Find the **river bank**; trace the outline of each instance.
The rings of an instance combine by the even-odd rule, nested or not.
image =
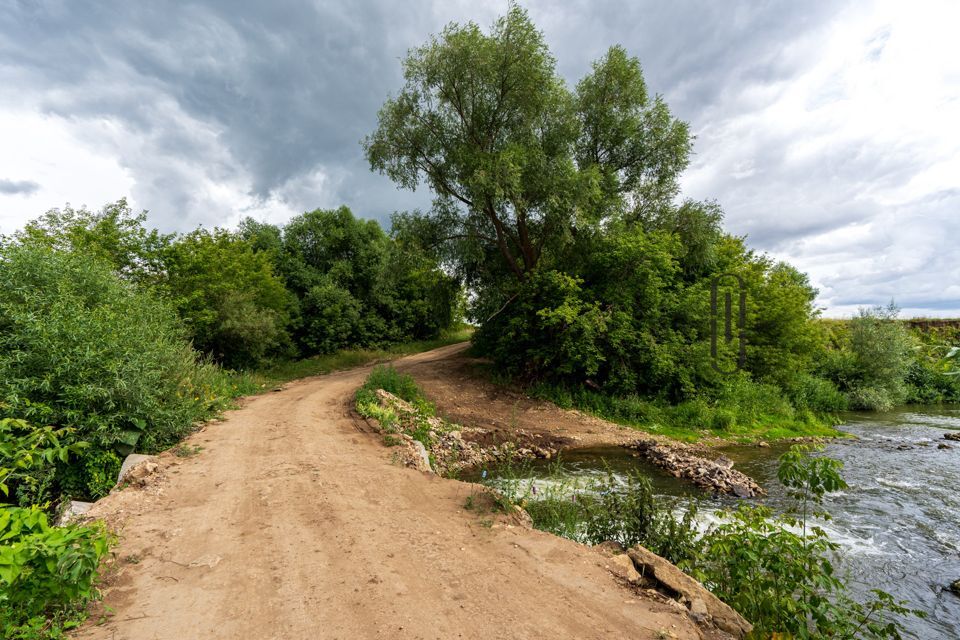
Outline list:
[[[960,446],[943,435],[960,433],[960,407],[925,407],[884,413],[845,413],[842,430],[854,437],[827,441],[825,454],[843,462],[848,489],[828,496],[826,506],[834,519],[819,523],[840,546],[837,565],[848,577],[853,592],[864,597],[873,588],[881,588],[927,613],[927,619],[908,617],[901,620],[908,633],[918,639],[960,637],[960,598],[945,588],[960,575]],[[611,471],[619,477],[636,470],[650,478],[658,495],[680,499],[679,508],[689,500],[699,501],[701,526],[708,527],[722,521],[722,511],[739,503],[735,497],[706,494],[690,482],[676,478],[622,447],[600,447],[569,449],[560,455],[565,470],[584,484]],[[728,446],[718,450],[765,488],[767,495],[753,500],[781,512],[789,500],[775,476],[779,457],[790,443],[771,443],[770,447]],[[556,464],[539,462],[524,468],[528,479],[535,483],[551,483]]]

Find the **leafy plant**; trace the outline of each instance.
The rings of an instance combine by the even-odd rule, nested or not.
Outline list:
[[[840,473],[842,463],[831,458],[810,456],[815,447],[796,445],[781,457],[777,478],[787,487],[794,504],[786,514],[777,517],[766,507],[742,506],[730,514],[731,519],[705,535],[703,552],[692,570],[714,593],[736,609],[754,624],[756,637],[768,637],[783,634],[797,638],[900,638],[900,628],[893,616],[924,613],[911,610],[882,590],[874,590],[874,598],[866,603],[857,602],[848,595],[846,585],[831,561],[839,547],[816,522],[831,519],[822,507],[825,494],[847,487]]]
[[[34,507],[0,507],[0,626],[8,630],[6,637],[18,637],[11,631],[20,627],[19,634],[39,629],[50,632],[49,619],[67,620],[67,629],[82,618],[81,606],[98,595],[95,585],[100,561],[107,553],[114,539],[101,524],[51,527],[43,510]]]
[[[0,626],[6,638],[42,638],[59,636],[62,629],[72,627],[83,618],[82,605],[97,595],[95,584],[100,560],[106,555],[113,539],[101,524],[51,527],[43,508],[38,506],[22,507],[0,505]],[[69,431],[65,429],[56,430],[50,427],[34,428],[23,420],[7,418],[0,421],[0,491],[8,496],[11,484],[29,481],[37,469],[67,462],[70,456],[84,450],[85,443],[64,443]]]
[[[190,346],[175,312],[152,292],[123,280],[107,264],[76,253],[67,253],[32,244],[3,246],[0,276],[0,362],[0,417],[23,418],[32,422],[68,427],[67,442],[88,441],[92,452],[113,451],[120,454],[134,447],[153,452],[169,446],[193,429],[194,423],[225,407],[232,395],[227,379],[218,368],[202,363]],[[87,486],[97,472],[106,477],[116,462],[108,456],[101,457],[104,467],[95,471],[75,486]],[[25,496],[26,503],[41,502],[57,495],[57,486],[47,487],[45,495]],[[59,466],[54,473],[53,484],[62,482],[66,469]]]
[[[268,358],[282,353],[291,345],[288,333],[294,301],[279,277],[275,274],[271,256],[254,250],[253,246],[239,235],[220,229],[212,231],[198,229],[171,242],[162,253],[165,272],[163,288],[173,301],[179,314],[189,329],[195,348],[227,366],[236,368],[260,365]]]
[[[410,403],[424,416],[432,416],[435,412],[435,408],[426,398],[422,390],[412,376],[398,372],[392,365],[376,365],[356,394],[357,407],[363,407],[361,414],[370,405],[376,406],[378,402],[375,393],[377,389],[382,389]]]
[[[28,472],[41,466],[53,467],[57,462],[66,463],[71,454],[78,454],[89,446],[84,442],[66,442],[73,430],[68,429],[55,429],[51,427],[35,427],[21,419],[5,418],[0,420],[0,492],[9,498],[10,492],[10,483],[33,482],[35,478]]]

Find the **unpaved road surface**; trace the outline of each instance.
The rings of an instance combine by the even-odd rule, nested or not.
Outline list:
[[[99,622],[95,614],[76,637],[122,640],[235,638],[239,639],[394,638],[700,638],[698,629],[685,614],[666,604],[641,596],[615,581],[596,551],[547,534],[490,520],[464,509],[465,499],[479,488],[400,467],[391,462],[391,451],[351,416],[352,395],[369,371],[368,367],[295,382],[276,392],[248,399],[242,407],[193,435],[187,442],[204,448],[196,455],[180,459],[168,453],[160,457],[160,467],[144,487],[129,487],[98,502],[91,515],[104,518],[119,531],[121,541],[106,589],[105,604],[112,612]],[[459,350],[456,345],[403,359],[398,365],[422,368]]]

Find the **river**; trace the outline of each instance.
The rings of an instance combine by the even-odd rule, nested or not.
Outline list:
[[[960,597],[943,588],[960,577],[960,443],[942,439],[949,430],[960,430],[960,408],[926,407],[885,413],[849,413],[840,428],[857,438],[838,440],[827,445],[825,454],[842,461],[849,489],[830,495],[825,504],[834,519],[823,527],[841,547],[840,568],[846,572],[854,592],[868,593],[870,588],[880,588],[928,613],[926,619],[909,618],[902,621],[909,635],[924,640],[940,638],[960,639]],[[587,476],[601,473],[606,464],[616,472],[639,467],[650,476],[658,493],[674,496],[699,496],[707,519],[716,510],[733,503],[731,499],[707,499],[688,483],[675,479],[620,448],[574,450],[563,454],[564,466],[574,474]],[[736,462],[736,467],[754,477],[770,493],[765,502],[776,510],[786,504],[784,489],[776,480],[777,458],[787,447],[774,445],[769,448],[734,446],[723,448],[723,453]],[[529,472],[534,477],[547,471],[544,466],[533,466]],[[938,448],[945,443],[950,449]]]

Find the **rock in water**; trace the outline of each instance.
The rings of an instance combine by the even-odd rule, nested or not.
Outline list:
[[[948,587],[948,590],[957,595],[960,596],[960,579],[953,581]]]
[[[955,432],[949,432],[943,435],[946,440],[960,441],[960,430]]]

